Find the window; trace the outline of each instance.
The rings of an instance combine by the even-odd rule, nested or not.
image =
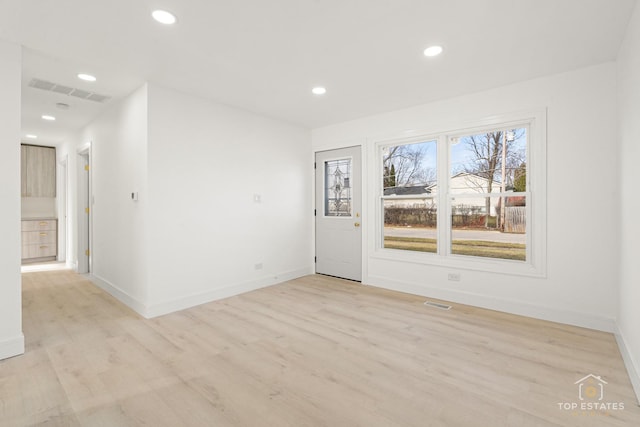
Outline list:
[[[488,121],[480,125],[459,130],[441,132],[428,137],[379,142],[376,146],[378,151],[380,192],[379,196],[381,235],[376,251],[378,256],[475,269],[539,275],[544,273],[545,229],[544,219],[545,205],[545,165],[544,112],[516,119]]]
[[[437,252],[437,203],[432,192],[436,182],[437,170],[437,140],[382,147],[383,186],[382,205],[384,222],[383,233],[384,248],[426,252]]]
[[[352,199],[350,182],[351,174],[351,159],[342,159],[338,160],[326,161],[324,166],[325,176],[325,188],[324,207],[325,216],[352,216]]]
[[[459,255],[526,261],[526,201],[527,127],[488,130],[478,133],[449,137],[450,159],[448,194],[448,204],[451,215],[451,234],[449,253]]]

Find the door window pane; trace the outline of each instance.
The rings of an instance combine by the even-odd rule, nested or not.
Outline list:
[[[351,178],[352,168],[351,159],[342,159],[340,160],[326,161],[324,166],[325,174],[325,216],[345,216],[349,217],[352,216],[352,197]]]

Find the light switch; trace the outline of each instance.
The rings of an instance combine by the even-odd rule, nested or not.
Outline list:
[[[131,195],[131,200],[134,201],[138,201],[138,192],[132,192]]]

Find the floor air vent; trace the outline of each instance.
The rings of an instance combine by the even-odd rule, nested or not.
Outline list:
[[[51,82],[35,78],[34,78],[29,82],[29,86],[35,88],[58,93],[100,103],[104,103],[111,98],[108,96],[99,94]]]
[[[437,308],[443,310],[449,310],[453,307],[452,306],[444,304],[434,302],[430,301],[427,301],[423,304],[430,307],[432,307]]]

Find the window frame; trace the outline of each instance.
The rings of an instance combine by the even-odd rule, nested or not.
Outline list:
[[[381,139],[373,141],[376,165],[375,196],[375,214],[376,234],[370,256],[380,259],[408,262],[442,267],[546,278],[546,109],[535,111],[498,115],[465,123],[459,126],[450,126],[432,130],[412,131],[410,136]],[[525,261],[451,254],[452,227],[452,209],[449,192],[451,171],[451,138],[470,135],[488,131],[519,127],[527,128],[527,141],[526,152],[527,158],[526,191],[517,193],[525,196],[527,201],[526,257]],[[437,181],[438,191],[435,199],[438,207],[437,220],[437,251],[433,253],[384,248],[384,200],[390,198],[384,196],[382,153],[384,147],[431,141],[437,141]],[[491,193],[491,197],[498,197],[507,193]]]

